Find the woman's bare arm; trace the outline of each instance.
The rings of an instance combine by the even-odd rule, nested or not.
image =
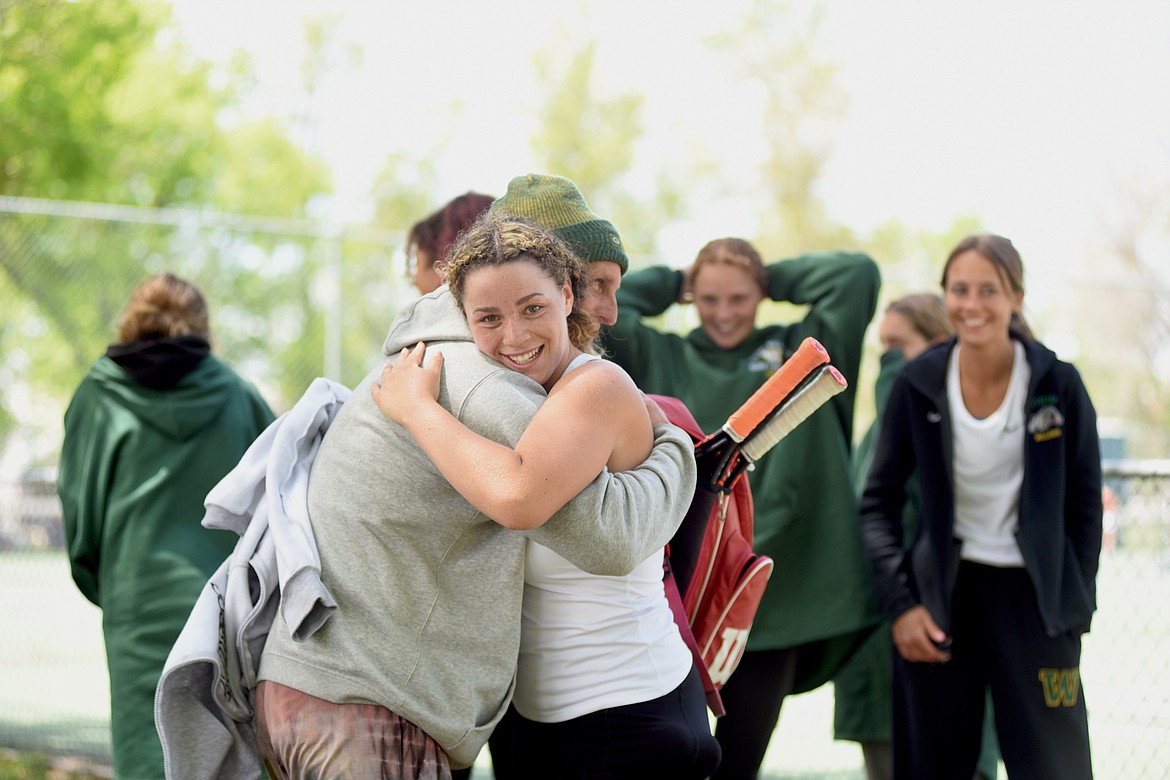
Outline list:
[[[628,376],[617,365],[597,360],[568,374],[555,386],[514,449],[486,439],[466,427],[437,402],[443,355],[437,353],[427,365],[421,365],[426,346],[421,345],[384,368],[381,383],[373,386],[374,401],[389,418],[405,427],[456,490],[485,515],[510,528],[527,529],[539,526],[594,479],[606,465],[613,470],[627,470],[642,462],[650,451],[653,435],[645,401]]]

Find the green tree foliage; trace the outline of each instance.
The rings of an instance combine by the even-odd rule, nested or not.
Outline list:
[[[710,37],[710,44],[722,54],[739,77],[759,87],[762,132],[768,152],[760,170],[760,188],[764,193],[758,247],[765,256],[774,257],[815,250],[855,246],[857,242],[848,228],[830,218],[815,188],[831,153],[831,130],[847,109],[846,94],[836,82],[836,64],[821,58],[815,49],[821,14],[815,10],[803,15],[783,0],[755,0],[745,15],[732,30]]]
[[[1127,438],[1127,457],[1166,458],[1170,450],[1170,266],[1165,262],[1170,241],[1170,181],[1156,164],[1117,187],[1110,214],[1103,215],[1103,245],[1084,254],[1079,273],[1074,266],[1064,269],[1070,278],[1086,280],[1076,285],[1074,300],[1061,300],[1056,316],[1064,335],[1071,335],[1079,348],[1075,361],[1084,376],[1100,418],[1109,418],[1108,433]],[[1112,423],[1123,418],[1127,424],[1119,431]]]
[[[5,0],[0,13],[0,195],[109,203],[152,208],[210,209],[288,218],[303,216],[310,199],[330,187],[325,167],[293,144],[283,124],[272,117],[229,125],[227,120],[248,74],[235,70],[220,71],[181,48],[171,30],[169,5],[147,0]],[[225,229],[209,235],[200,226],[133,224],[118,218],[78,218],[0,213],[0,283],[7,304],[0,313],[0,362],[20,361],[22,379],[41,392],[68,395],[86,368],[112,338],[112,325],[132,288],[149,273],[170,269],[200,283],[211,302],[213,322],[246,324],[248,329],[217,328],[218,345],[230,360],[258,359],[270,334],[263,313],[302,284],[313,255],[301,239],[276,240]],[[289,331],[311,338],[307,308]],[[280,366],[270,368],[272,382],[280,383]],[[250,344],[257,352],[233,352]]]
[[[134,54],[147,46],[161,22],[159,9],[119,0],[111,2],[68,3],[51,0],[10,0],[4,4],[0,22],[0,152],[3,174],[0,193],[102,199],[95,182],[109,178],[102,174],[111,156],[117,153],[112,101],[106,99],[114,86],[125,81],[133,68]]]
[[[435,160],[439,158],[442,150],[441,146],[421,155],[398,151],[388,154],[373,184],[371,195],[374,201],[375,211],[373,225],[384,229],[401,230],[404,238],[410,226],[443,205],[437,202],[438,174]]]
[[[682,187],[663,171],[655,175],[654,194],[647,199],[634,196],[627,184],[634,165],[637,143],[643,134],[642,95],[630,92],[607,96],[598,95],[594,82],[596,42],[591,40],[574,49],[569,34],[563,30],[556,41],[536,53],[534,61],[544,99],[538,111],[539,126],[530,144],[541,171],[564,176],[576,183],[593,210],[616,225],[630,254],[652,253],[656,234],[667,220],[678,216],[683,210]]]

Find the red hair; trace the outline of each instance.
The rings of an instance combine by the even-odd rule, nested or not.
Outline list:
[[[446,262],[459,235],[476,221],[488,208],[495,199],[490,196],[470,191],[453,199],[438,212],[439,220],[435,234],[433,248],[433,260],[438,266]]]

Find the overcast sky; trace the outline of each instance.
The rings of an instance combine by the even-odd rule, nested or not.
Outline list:
[[[832,215],[862,234],[888,218],[940,230],[959,214],[976,213],[989,229],[1012,237],[1034,267],[1057,267],[1098,239],[1101,215],[1121,190],[1140,180],[1170,181],[1170,3],[1160,0],[1042,0],[939,3],[935,0],[892,0],[882,3],[843,0],[827,3],[817,51],[839,65],[839,83],[849,95],[848,111],[836,127],[821,192]],[[226,57],[232,48],[246,48],[257,60],[260,98],[280,114],[307,110],[296,98],[305,18],[327,12],[342,14],[341,36],[361,52],[361,63],[340,66],[310,112],[317,149],[332,165],[338,190],[328,210],[334,219],[357,222],[368,217],[370,181],[392,149],[426,152],[440,146],[441,201],[472,188],[499,195],[510,177],[533,170],[527,145],[535,127],[533,53],[567,28],[575,38],[598,40],[597,71],[600,92],[638,91],[646,96],[645,169],[686,164],[696,148],[715,155],[727,179],[751,181],[763,153],[751,92],[701,44],[704,37],[730,26],[747,1],[592,0],[587,4],[523,0],[491,3],[287,0],[279,5],[248,0],[178,0],[175,7],[185,35],[207,57]],[[752,234],[756,218],[745,190],[743,202],[727,199],[705,203],[685,223],[668,227],[660,244],[664,254],[687,253],[715,235]]]

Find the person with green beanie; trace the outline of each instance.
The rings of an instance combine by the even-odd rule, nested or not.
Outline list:
[[[96,361],[77,389],[66,412],[58,481],[71,574],[80,592],[101,609],[110,686],[113,775],[121,780],[157,780],[165,775],[163,754],[154,719],[154,695],[165,661],[205,583],[236,546],[236,534],[203,528],[204,497],[233,467],[275,416],[255,388],[211,354],[207,301],[193,284],[170,274],[159,274],[138,285],[121,315],[118,342]]]
[[[881,277],[875,261],[863,254],[833,253],[807,254],[765,266],[750,242],[732,237],[709,242],[686,271],[660,266],[628,273],[618,294],[619,312],[616,324],[603,335],[602,346],[644,392],[679,397],[689,408],[704,431],[714,432],[809,336],[821,341],[851,387],[835,397],[756,463],[749,476],[754,502],[755,550],[775,560],[775,568],[754,623],[742,661],[720,692],[727,712],[715,725],[723,756],[714,778],[755,778],[776,725],[784,696],[814,689],[829,680],[880,620],[858,521],[858,509],[851,482],[849,455],[856,385],[864,333],[875,311]],[[702,326],[684,336],[660,332],[645,322],[677,304],[694,304]],[[758,307],[766,298],[808,307],[803,319],[794,323],[756,326]]]
[[[529,174],[513,178],[509,183],[505,195],[494,201],[489,210],[493,213],[524,218],[548,230],[565,242],[586,265],[586,293],[582,304],[601,324],[611,326],[616,322],[618,311],[616,293],[629,264],[620,235],[612,223],[599,217],[591,209],[573,181],[560,176],[541,174]]]
[[[513,178],[509,183],[505,194],[494,202],[488,212],[492,214],[522,218],[550,232],[563,241],[584,264],[586,270],[585,291],[580,304],[599,324],[612,326],[618,319],[617,291],[630,264],[620,236],[613,224],[594,213],[575,183],[565,177],[545,174],[529,174]],[[525,750],[522,733],[543,726],[526,720],[511,706],[489,741],[494,777],[498,780],[515,780],[530,776],[531,760]]]

